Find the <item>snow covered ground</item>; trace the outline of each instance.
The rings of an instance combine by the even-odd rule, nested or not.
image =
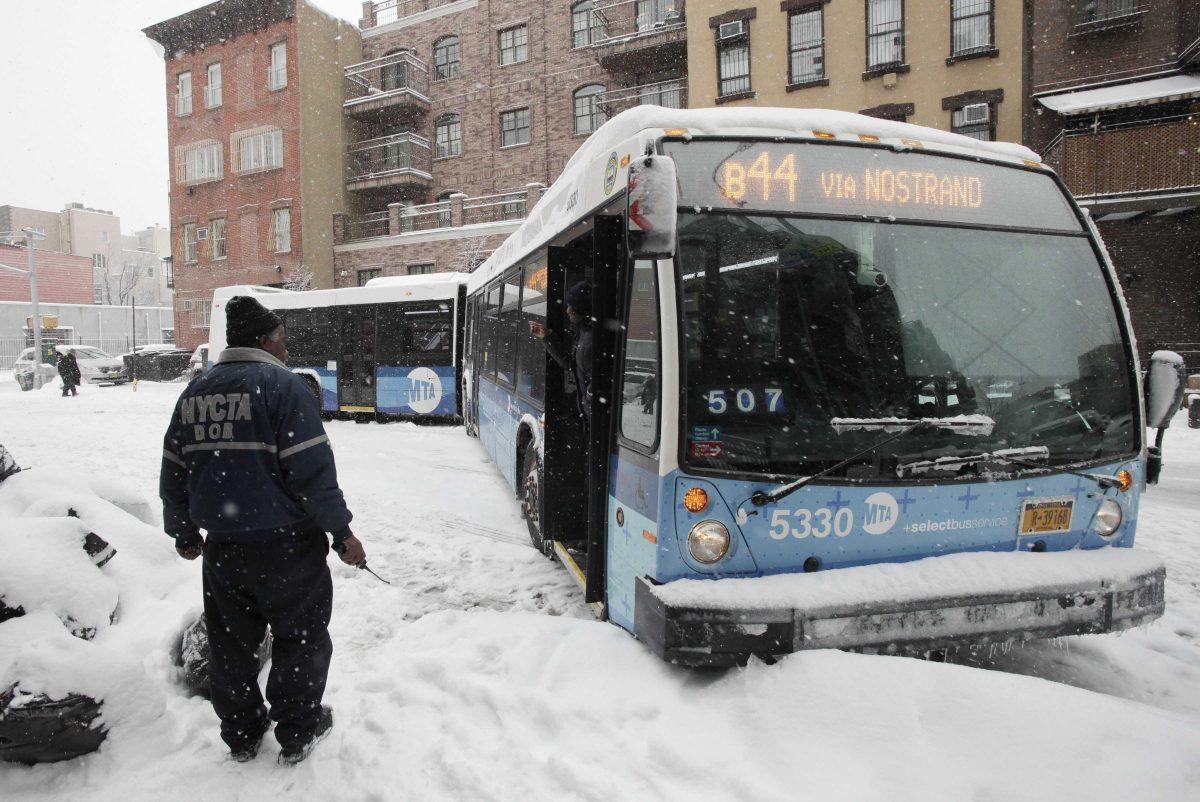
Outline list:
[[[170,642],[200,607],[199,565],[175,559],[169,540],[137,519],[138,510],[96,512],[119,554],[103,569],[122,589],[118,619],[87,645],[96,647],[110,735],[100,752],[69,763],[36,767],[0,765],[4,799],[91,799],[228,798],[529,800],[556,799],[1182,799],[1200,798],[1200,533],[1192,520],[1200,506],[1200,434],[1180,419],[1167,437],[1165,477],[1143,503],[1139,543],[1168,564],[1168,613],[1153,626],[1116,636],[1079,638],[957,658],[957,664],[818,651],[723,673],[690,672],[665,665],[619,628],[594,621],[566,574],[530,548],[516,505],[479,445],[456,428],[329,423],[342,483],[373,568],[394,583],[390,587],[331,559],[335,581],[334,656],[326,700],[335,708],[335,730],[306,763],[291,769],[276,767],[273,739],[252,765],[229,763],[209,703],[185,695],[169,659]],[[180,385],[103,388],[84,386],[76,399],[61,399],[56,388],[21,394],[10,374],[0,373],[0,440],[31,473],[17,476],[31,486],[51,476],[63,487],[126,488],[154,502],[163,429]],[[59,643],[13,658],[13,644],[2,641],[0,671],[14,658],[29,666],[79,652]],[[0,529],[14,526],[12,515],[0,502]]]

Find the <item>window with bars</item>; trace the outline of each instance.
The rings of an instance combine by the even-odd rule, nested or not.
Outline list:
[[[952,57],[987,51],[993,49],[993,23],[994,5],[993,0],[952,0],[951,14],[952,18]]]
[[[824,79],[823,6],[791,13],[788,20],[789,48],[789,84],[804,84]]]
[[[194,303],[192,315],[193,326],[197,328],[209,328],[211,319],[211,300],[197,299],[192,303]]]
[[[205,90],[205,100],[206,108],[212,109],[222,106],[222,73],[221,64],[218,62],[208,66],[207,71],[207,80]]]
[[[446,228],[451,226],[452,220],[452,211],[450,207],[450,199],[456,193],[452,190],[441,192],[437,197],[437,202],[444,205],[437,210],[437,220],[439,228]]]
[[[182,72],[177,77],[177,90],[175,100],[175,112],[177,116],[184,116],[192,114],[192,76],[191,72]]]
[[[283,167],[283,138],[281,128],[263,129],[235,133],[233,137],[232,148],[237,155],[238,162],[235,172],[242,174],[277,169]]]
[[[268,86],[270,90],[278,90],[287,87],[287,54],[285,41],[270,46],[270,62],[268,80]]]
[[[750,59],[750,44],[748,35],[732,40],[718,42],[718,95],[722,97],[740,94],[751,91]]]
[[[995,137],[995,105],[990,103],[974,103],[952,111],[951,128],[952,132],[983,141],[993,141]]]
[[[212,258],[215,260],[225,259],[227,256],[227,235],[226,220],[223,218],[217,218],[210,221],[210,236],[212,252]]]
[[[274,251],[278,253],[286,253],[291,251],[291,217],[290,208],[287,207],[273,210],[273,219],[272,228]]]
[[[866,0],[867,32],[867,71],[879,71],[886,67],[903,64],[904,57],[903,0]]]
[[[1139,10],[1140,4],[1139,0],[1077,0],[1075,11],[1075,24],[1082,24],[1099,22],[1133,14]]]
[[[206,141],[177,148],[176,154],[176,183],[191,185],[222,179],[223,175],[223,150],[221,142]]]
[[[435,121],[435,158],[442,158],[462,155],[461,121],[459,114],[444,114]]]
[[[528,144],[531,140],[531,129],[530,110],[526,108],[521,108],[500,113],[500,147]]]
[[[382,268],[370,268],[368,269],[362,269],[357,271],[357,286],[363,286],[371,279],[381,276],[383,272]]]
[[[442,80],[457,77],[460,73],[460,42],[458,36],[450,35],[436,41],[433,48],[434,80]]]
[[[571,7],[572,23],[572,45],[576,48],[589,46],[599,39],[603,33],[599,16],[595,13],[594,4],[591,0],[577,3]]]
[[[408,275],[423,275],[435,273],[435,263],[423,263],[421,264],[417,264],[409,265],[407,269]]]
[[[574,92],[574,123],[575,133],[582,135],[592,133],[604,123],[608,118],[602,99],[605,88],[597,83],[580,88]]]
[[[196,224],[192,223],[188,223],[183,225],[183,243],[184,259],[185,263],[194,263],[198,261],[198,251],[197,228]]]
[[[528,57],[528,28],[524,25],[503,30],[498,33],[499,65],[507,65],[526,61]]]

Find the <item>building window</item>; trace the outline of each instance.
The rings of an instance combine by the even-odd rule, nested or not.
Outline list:
[[[409,63],[403,58],[398,58],[380,68],[380,88],[384,93],[409,87],[408,77]],[[398,49],[387,52],[384,57],[401,56],[409,51],[405,49]]]
[[[426,263],[420,264],[409,265],[407,269],[409,275],[420,275],[431,274],[435,272],[435,267],[434,263]]]
[[[889,66],[902,64],[904,58],[903,41],[904,37],[903,22],[903,0],[866,0],[867,24],[867,71],[879,71]]]
[[[914,104],[910,103],[901,103],[899,104],[888,104],[860,110],[859,113],[863,115],[880,119],[898,122],[907,122],[908,118],[914,114],[915,108]]]
[[[684,5],[678,0],[636,0],[635,5],[637,31],[644,31],[670,23],[679,21],[681,14],[676,7]]]
[[[750,57],[750,44],[748,32],[733,36],[722,37],[719,28],[717,34],[718,68],[718,96],[723,97],[751,92]],[[742,21],[743,30],[748,31],[748,20]]]
[[[434,80],[439,80],[457,77],[460,72],[460,45],[458,36],[446,36],[436,41],[433,48]]]
[[[500,141],[501,147],[528,144],[531,140],[531,131],[530,112],[528,108],[523,108],[500,113],[501,136]]]
[[[952,0],[952,56],[958,56],[991,50],[993,46],[993,0]]]
[[[461,121],[458,114],[444,114],[435,121],[435,158],[442,158],[462,155]]]
[[[275,209],[273,213],[273,236],[274,252],[279,253],[286,253],[291,251],[291,219],[290,208]]]
[[[371,268],[357,271],[357,286],[364,286],[371,279],[382,275],[382,268]]]
[[[226,219],[222,218],[211,220],[210,227],[210,232],[212,252],[212,258],[215,260],[225,259],[227,255]]]
[[[241,174],[277,169],[283,167],[283,138],[281,129],[274,128],[270,129],[255,129],[235,133],[232,138],[231,147],[237,158],[236,173]]]
[[[580,88],[574,92],[574,119],[575,133],[581,135],[591,134],[609,119],[602,100],[605,89],[602,85],[594,84]]]
[[[956,133],[983,141],[993,141],[995,137],[995,108],[993,104],[984,102],[967,105],[952,111],[951,130]]]
[[[223,177],[223,148],[220,142],[207,141],[179,147],[176,151],[176,173],[177,183],[189,185],[218,180]]]
[[[500,31],[498,35],[499,51],[499,65],[507,65],[526,61],[528,57],[528,26],[522,25]]]
[[[270,63],[268,79],[268,86],[270,90],[278,90],[287,87],[287,54],[285,41],[270,46]]]
[[[101,253],[94,253],[92,257],[93,269],[104,270],[107,268],[108,261],[106,255]]]
[[[211,319],[211,300],[197,299],[193,301],[193,311],[192,320],[194,328],[209,328]]]
[[[601,38],[603,34],[599,17],[594,10],[594,3],[590,0],[577,3],[571,7],[572,23],[572,46],[578,48],[591,45]]]
[[[191,72],[183,72],[178,75],[177,80],[177,89],[175,101],[175,112],[177,116],[184,116],[192,114],[192,77]]]
[[[183,225],[183,241],[184,261],[189,264],[197,262],[198,258],[197,237],[197,228],[195,223],[188,223]]]
[[[824,75],[823,6],[808,10],[795,12],[789,15],[789,84],[802,84],[823,80]]]
[[[1075,24],[1083,24],[1098,22],[1132,14],[1139,10],[1139,0],[1077,0],[1075,12]]]
[[[207,71],[207,81],[205,89],[205,100],[206,108],[211,109],[222,106],[222,75],[221,64],[218,62],[208,66]]]

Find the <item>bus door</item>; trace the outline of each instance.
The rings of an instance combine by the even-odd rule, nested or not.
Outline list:
[[[340,308],[340,353],[338,376],[339,403],[341,412],[375,412],[376,403],[376,307],[368,305],[355,305]]]

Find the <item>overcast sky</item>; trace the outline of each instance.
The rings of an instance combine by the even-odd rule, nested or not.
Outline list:
[[[0,0],[0,203],[57,211],[72,200],[119,214],[125,232],[169,221],[168,203],[169,171],[166,125],[166,90],[164,62],[140,29],[205,4],[207,0]],[[361,13],[361,0],[312,0],[316,6],[356,23]]]

